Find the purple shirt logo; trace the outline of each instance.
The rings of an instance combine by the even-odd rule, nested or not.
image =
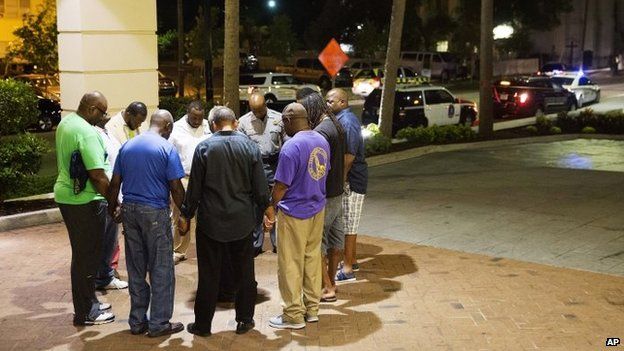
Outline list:
[[[308,162],[308,173],[314,180],[318,181],[326,175],[327,171],[328,156],[326,151],[319,147],[317,147],[312,150]]]

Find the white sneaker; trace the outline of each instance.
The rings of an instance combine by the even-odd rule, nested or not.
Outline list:
[[[87,325],[99,325],[114,322],[115,318],[114,314],[110,312],[102,312],[96,319],[92,320],[86,320],[84,324]]]
[[[284,321],[282,315],[281,315],[274,317],[269,320],[269,326],[279,329],[301,329],[305,327],[305,323],[292,323]]]
[[[311,315],[306,315],[305,318],[306,322],[309,323],[315,323],[319,321],[319,319],[318,315],[313,316]]]
[[[109,284],[105,286],[98,287],[99,290],[114,290],[125,289],[128,287],[128,283],[117,278],[113,278]]]
[[[113,306],[109,303],[99,303],[99,311],[103,311],[110,310],[112,307]]]

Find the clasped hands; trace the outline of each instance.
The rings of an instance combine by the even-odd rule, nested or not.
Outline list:
[[[275,209],[273,206],[269,206],[265,211],[264,213],[263,224],[263,229],[265,232],[271,230],[273,227],[276,221],[275,216]]]

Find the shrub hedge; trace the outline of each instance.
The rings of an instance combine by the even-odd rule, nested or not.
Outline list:
[[[4,199],[10,191],[16,189],[24,177],[35,175],[40,169],[42,156],[49,151],[49,147],[46,141],[33,135],[27,133],[9,138],[5,138],[0,141],[0,200]]]
[[[37,97],[30,86],[22,82],[11,79],[0,80],[0,116],[2,116],[2,123],[0,123],[0,135],[8,135],[23,132],[28,127],[36,123],[38,119],[39,113],[37,105],[38,103]]]

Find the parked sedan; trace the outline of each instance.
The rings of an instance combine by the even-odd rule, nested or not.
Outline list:
[[[435,125],[461,124],[470,126],[476,123],[478,113],[477,106],[474,102],[457,98],[445,88],[437,86],[421,85],[397,86],[395,101],[392,131],[393,136],[401,129],[408,127],[413,127]],[[381,98],[381,89],[375,89],[365,100],[362,118],[363,125],[371,123],[379,124],[379,113]]]
[[[577,107],[581,107],[586,104],[592,103],[596,103],[600,101],[600,87],[587,77],[581,73],[565,73],[561,74],[556,74],[552,76],[552,80],[566,89],[571,91],[576,95]]]
[[[296,100],[296,91],[303,87],[309,87],[319,92],[322,91],[318,85],[310,84],[305,84],[294,78],[291,74],[279,73],[256,73],[254,74],[246,74],[240,76],[239,92],[241,101],[247,101],[252,93],[257,92],[263,94],[267,103],[271,104],[279,102],[291,102]]]

